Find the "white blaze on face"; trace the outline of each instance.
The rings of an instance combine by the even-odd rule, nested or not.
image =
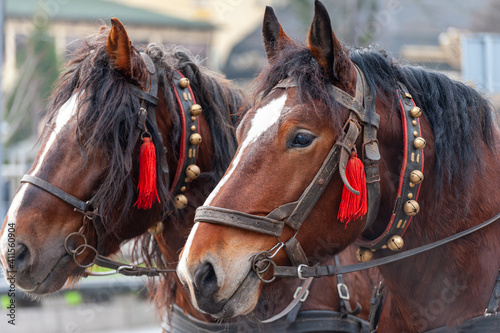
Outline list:
[[[282,96],[269,102],[269,103],[257,110],[251,122],[251,126],[246,137],[241,145],[239,146],[237,154],[233,159],[230,168],[206,200],[203,206],[209,206],[222,187],[227,181],[234,171],[239,163],[241,159],[243,152],[274,124],[277,122],[281,114],[287,99],[287,95],[283,94]],[[187,266],[187,260],[189,253],[198,225],[199,224],[195,224],[189,235],[189,236],[183,250],[177,270],[177,273],[184,282],[190,282]],[[191,301],[196,302],[195,298],[193,296]],[[192,292],[192,288],[188,289]]]
[[[55,141],[57,136],[61,131],[74,116],[77,108],[79,94],[74,94],[60,109],[56,118],[53,130],[48,139],[43,147],[43,151],[39,154],[39,158],[37,159],[37,163],[31,174],[36,176],[40,169],[48,153]],[[7,214],[8,218],[4,223],[13,224],[15,225],[18,212],[24,197],[28,184],[23,183],[14,197]],[[8,232],[6,232],[7,228],[5,228],[0,241],[0,254],[6,253],[7,245]]]

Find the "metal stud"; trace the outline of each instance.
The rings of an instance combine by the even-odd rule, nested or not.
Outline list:
[[[420,108],[416,106],[414,107],[410,110],[410,115],[414,118],[419,118],[422,114],[422,112]]]
[[[419,170],[413,170],[410,174],[410,181],[416,184],[418,184],[422,182],[424,178],[424,177],[423,173]]]
[[[179,81],[179,86],[182,88],[187,88],[190,84],[190,83],[189,79],[185,78],[181,78]]]
[[[410,216],[414,216],[418,214],[420,208],[418,203],[414,200],[408,200],[404,205],[403,209],[406,215]]]
[[[404,92],[404,96],[409,99],[412,99],[412,95],[410,93]]]
[[[414,147],[419,150],[424,148],[426,144],[426,141],[421,137],[416,137],[414,141]]]
[[[186,176],[192,180],[196,179],[200,174],[201,172],[200,168],[196,165],[194,164],[190,164],[186,169]]]
[[[393,251],[399,251],[404,246],[404,242],[401,236],[397,235],[393,235],[389,240],[387,244],[388,248]]]
[[[191,116],[191,120],[194,121],[196,121],[196,116]]]
[[[194,125],[191,126],[191,130],[192,132],[196,131],[196,126]]]
[[[356,254],[357,259],[361,262],[366,262],[370,261],[373,257],[373,252],[370,250],[369,249],[360,247],[360,248],[357,249]]]
[[[186,186],[182,186],[180,190],[181,192],[185,192],[186,190]]]
[[[415,127],[418,123],[417,122],[417,120],[412,120],[412,123]]]
[[[202,139],[201,135],[197,133],[193,133],[190,137],[190,143],[193,145],[199,145],[201,143]]]
[[[201,105],[197,104],[193,104],[190,108],[190,111],[191,115],[196,116],[197,116],[202,113],[202,109]]]
[[[412,199],[413,198],[413,194],[412,193],[408,193],[407,197],[409,198],[407,199]]]
[[[419,134],[418,131],[414,131],[413,133],[414,137],[418,137]]]
[[[162,233],[164,229],[164,225],[162,221],[159,221],[154,224],[154,225],[149,228],[148,227],[148,232],[153,235],[158,235]]]
[[[186,196],[182,194],[178,194],[180,195],[175,196],[174,200],[174,204],[177,209],[182,209],[186,207],[188,202],[188,200]]]

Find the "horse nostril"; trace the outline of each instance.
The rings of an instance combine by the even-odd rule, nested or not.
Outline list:
[[[199,267],[198,268],[195,273],[195,277],[194,281],[197,288],[200,291],[204,294],[213,294],[218,291],[217,281],[217,277],[214,269],[211,263],[206,262]]]
[[[30,252],[27,246],[22,243],[18,243],[16,247],[15,246],[16,253],[16,257],[15,261],[17,270],[21,271],[22,270],[26,268],[29,264],[30,256]]]

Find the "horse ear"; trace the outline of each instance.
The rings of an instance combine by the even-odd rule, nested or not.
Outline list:
[[[353,65],[333,31],[331,25],[330,18],[326,9],[320,1],[315,0],[315,14],[310,29],[308,39],[308,45],[311,52],[318,62],[331,82],[348,86],[350,85],[346,81],[350,76],[348,75],[353,68]]]
[[[107,52],[115,69],[130,77],[132,76],[132,47],[125,29],[123,25],[119,20],[115,18],[111,18],[112,26],[108,35],[106,47]]]
[[[272,7],[266,6],[263,23],[262,31],[266,53],[268,60],[270,61],[284,48],[288,45],[294,45],[293,41],[289,38],[283,30],[276,16]]]

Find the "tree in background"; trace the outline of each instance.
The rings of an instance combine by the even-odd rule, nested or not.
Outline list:
[[[54,39],[49,35],[47,26],[43,27],[37,26],[17,54],[18,73],[16,81],[11,91],[6,94],[6,106],[4,116],[4,123],[8,125],[3,130],[3,136],[4,142],[7,148],[27,139],[35,137],[38,137],[38,126],[44,114],[44,109],[51,91],[53,85],[59,74],[59,70],[55,47]]]

